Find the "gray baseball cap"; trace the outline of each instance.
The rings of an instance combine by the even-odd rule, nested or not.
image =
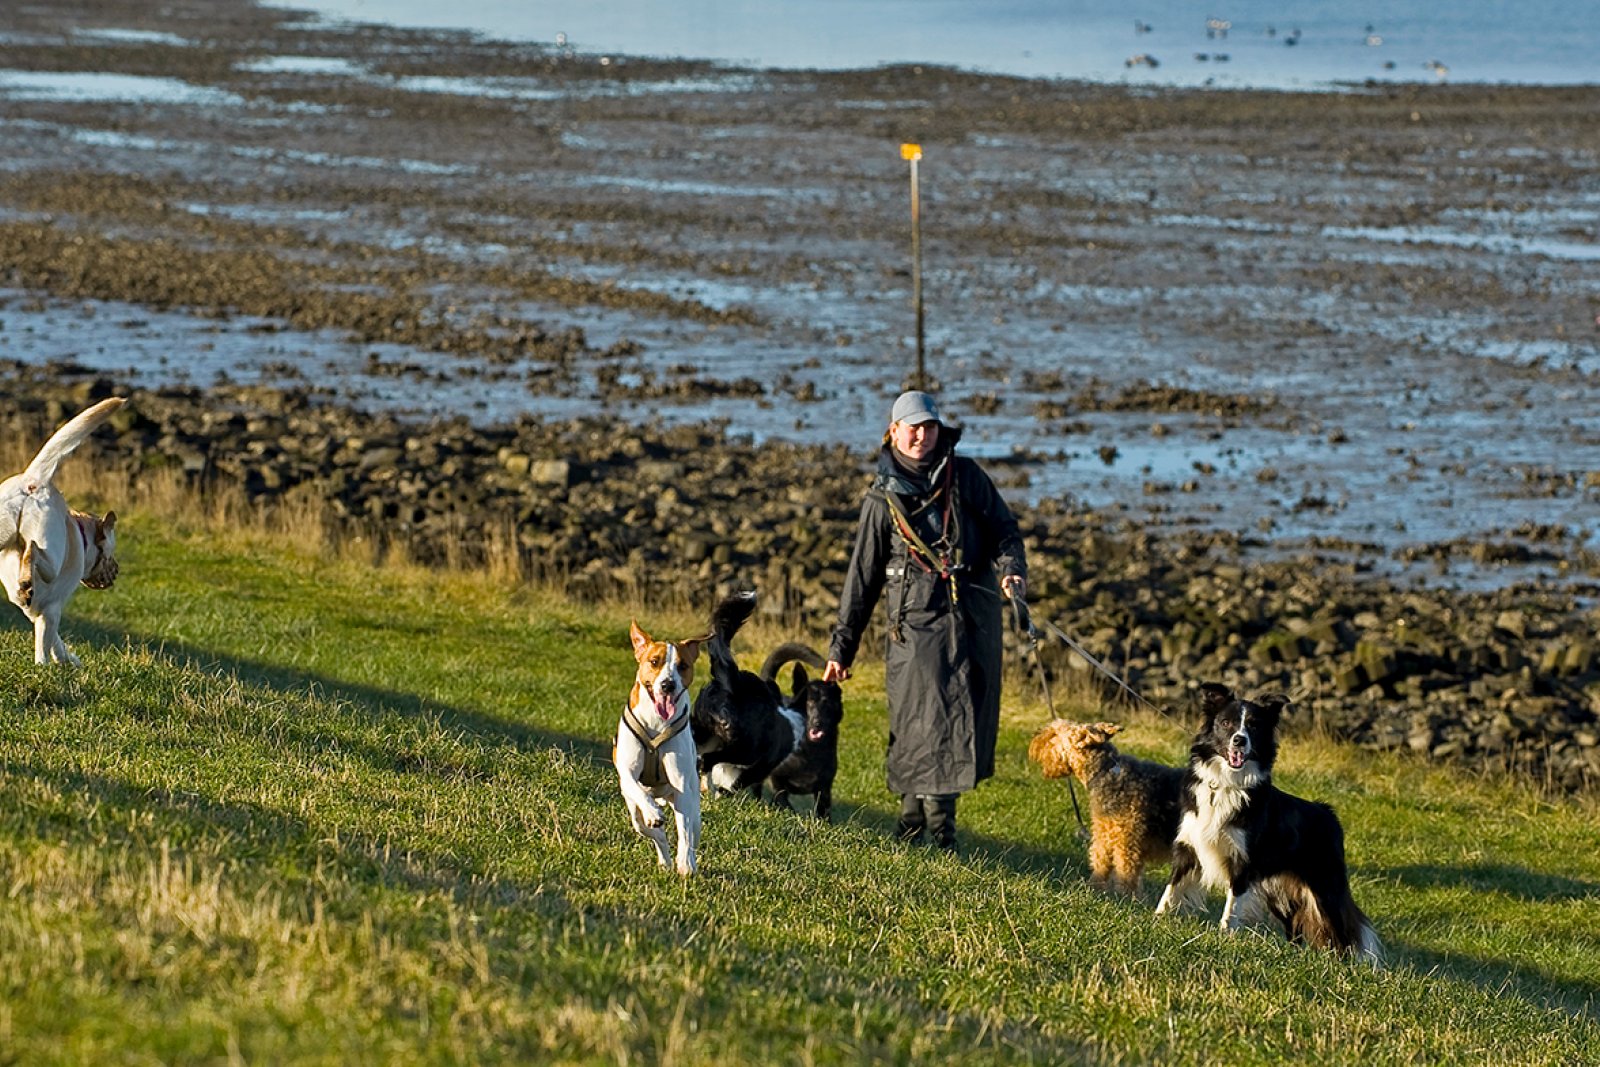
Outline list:
[[[901,394],[896,400],[892,408],[890,424],[902,422],[914,425],[930,421],[943,423],[936,402],[932,396],[923,391],[908,391]]]

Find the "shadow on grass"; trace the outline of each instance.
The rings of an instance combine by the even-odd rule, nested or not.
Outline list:
[[[1480,892],[1497,893],[1527,902],[1547,903],[1600,897],[1600,884],[1531,870],[1509,864],[1476,864],[1464,866],[1438,865],[1414,865],[1385,870],[1402,884],[1414,888],[1465,888]]]
[[[1600,1022],[1600,983],[1574,980],[1537,967],[1509,963],[1505,960],[1418,948],[1401,944],[1391,944],[1391,958],[1422,973],[1438,973],[1469,982],[1498,993],[1510,986],[1532,1001],[1544,1001],[1571,1014]],[[1549,874],[1509,864],[1461,865],[1414,865],[1386,869],[1381,873],[1412,889],[1465,888],[1480,893],[1496,893],[1529,904],[1552,904],[1600,898],[1600,884]]]
[[[1419,974],[1444,976],[1472,984],[1498,998],[1510,993],[1520,999],[1600,1024],[1600,983],[1566,978],[1536,967],[1509,963],[1500,959],[1476,957],[1401,946],[1389,946],[1389,966],[1406,965]]]
[[[610,768],[610,738],[584,737],[427,700],[412,693],[344,681],[323,674],[267,664],[169,640],[162,640],[80,619],[75,624],[76,639],[86,648],[117,649],[126,646],[145,649],[171,664],[237,677],[244,683],[285,694],[316,693],[320,698],[345,702],[357,716],[369,722],[401,717],[437,723],[447,731],[463,733],[490,744],[505,744],[523,752],[554,748]],[[1081,848],[1071,850],[1065,838],[1062,851],[1040,848],[965,828],[960,831],[960,856],[1020,874],[1064,881],[1086,880],[1088,872]],[[375,769],[417,771],[399,751],[364,744],[349,737],[332,738],[289,727],[302,750],[336,745],[343,752],[357,754]],[[898,814],[889,804],[855,803],[834,800],[831,824],[863,826],[892,839]],[[800,797],[788,818],[814,821],[812,798]],[[743,799],[728,797],[709,801],[708,814],[717,803],[744,803]]]
[[[1071,835],[1062,837],[1061,851],[1041,848],[990,834],[978,833],[963,824],[958,830],[958,857],[991,865],[1017,874],[1063,880],[1087,881],[1088,869],[1083,844],[1069,850]],[[899,843],[894,842],[898,821],[898,807],[887,802],[880,804],[847,802],[834,798],[830,823],[834,826],[854,826],[882,836],[887,841],[909,850],[936,851],[928,841]],[[759,802],[788,817],[810,823],[815,821],[813,800],[808,797],[793,798],[793,811],[785,811],[770,803],[770,792]],[[720,796],[707,800],[707,810],[718,804],[735,803],[758,804],[752,797]],[[1158,885],[1150,900],[1152,908],[1159,894]],[[1147,874],[1146,891],[1152,883]]]
[[[314,693],[323,698],[348,702],[370,721],[396,716],[439,723],[444,728],[525,751],[551,748],[610,765],[610,738],[578,736],[472,710],[449,706],[411,693],[354,683],[313,672],[266,664],[184,644],[79,620],[73,625],[77,640],[87,648],[119,649],[125,646],[148,649],[151,654],[172,664],[238,677],[242,682],[286,694]]]
[[[74,622],[75,637],[85,648],[116,649],[128,646],[145,649],[170,663],[238,677],[244,683],[287,694],[314,693],[325,699],[345,701],[369,721],[397,716],[427,720],[491,743],[508,745],[522,751],[555,748],[610,767],[610,738],[583,737],[428,700],[411,693],[348,682],[317,673],[263,663],[79,619]],[[1087,880],[1088,870],[1081,848],[1068,850],[1068,840],[1062,840],[1063,851],[1039,848],[961,828],[959,854],[1021,874],[1069,880]],[[889,806],[834,800],[831,824],[864,826],[892,838],[898,813]],[[341,750],[364,749],[363,756],[373,767],[408,771],[398,753],[360,745],[347,738],[337,740]],[[791,818],[814,820],[812,798],[796,798]],[[318,744],[317,738],[301,738],[302,746]],[[712,802],[743,802],[731,797]]]

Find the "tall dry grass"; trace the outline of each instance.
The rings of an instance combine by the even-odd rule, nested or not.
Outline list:
[[[75,508],[100,513],[113,509],[121,516],[134,515],[188,532],[203,533],[233,545],[259,539],[311,550],[332,560],[378,567],[441,567],[456,572],[471,571],[505,584],[534,578],[557,585],[563,570],[550,566],[530,575],[530,563],[519,549],[513,521],[503,517],[476,524],[463,516],[450,516],[444,540],[425,555],[401,532],[383,528],[382,524],[340,517],[314,485],[296,486],[281,494],[251,496],[241,485],[227,478],[197,476],[171,465],[132,469],[120,456],[113,460],[97,450],[90,441],[62,465],[56,484]],[[22,471],[46,438],[31,443],[14,439],[0,442],[0,470]]]

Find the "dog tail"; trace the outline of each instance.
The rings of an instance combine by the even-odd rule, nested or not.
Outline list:
[[[125,403],[125,399],[113,397],[107,399],[80,413],[56,431],[42,447],[24,472],[27,483],[32,487],[52,484],[60,463],[78,447],[101,424]]]
[[[1383,947],[1371,922],[1356,903],[1340,869],[1341,884],[1337,888],[1329,887],[1320,891],[1298,877],[1290,877],[1287,883],[1293,887],[1288,896],[1284,931],[1293,940],[1333,952],[1341,957],[1359,960],[1377,968],[1383,964]]]
[[[712,617],[712,634],[707,646],[714,676],[720,676],[730,684],[738,669],[731,652],[731,640],[753,613],[756,605],[756,594],[754,590],[735,592],[724,598],[714,609]]]
[[[1383,965],[1383,946],[1372,923],[1355,902],[1347,893],[1342,907],[1341,921],[1349,936],[1349,952],[1355,958],[1376,968]]]
[[[760,675],[764,681],[774,682],[779,671],[787,664],[793,662],[801,662],[816,669],[823,669],[827,663],[821,655],[806,645],[796,642],[790,642],[781,645],[770,653],[761,668]]]

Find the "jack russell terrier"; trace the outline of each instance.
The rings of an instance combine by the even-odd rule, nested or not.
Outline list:
[[[54,433],[23,472],[0,482],[0,579],[10,599],[35,625],[35,659],[40,665],[52,661],[80,665],[79,658],[68,649],[59,632],[61,613],[80,584],[95,589],[111,588],[119,570],[115,557],[115,513],[109,512],[102,518],[71,509],[53,482],[59,464],[124,403],[122,398],[109,398],[84,411]]]
[[[637,666],[636,677],[619,724],[613,758],[633,828],[654,843],[661,867],[673,866],[664,826],[665,816],[659,802],[664,799],[675,814],[677,838],[676,870],[682,877],[694,874],[701,826],[701,797],[696,750],[690,726],[689,690],[693,677],[693,666],[704,638],[676,642],[656,641],[633,622],[629,631]]]

